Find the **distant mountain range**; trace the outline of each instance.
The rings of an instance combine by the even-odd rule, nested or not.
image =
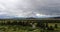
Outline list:
[[[60,17],[18,17],[12,16],[4,15],[0,15],[0,19],[43,19],[47,18],[45,19],[49,18],[56,19],[60,19]]]
[[[2,15],[0,15],[0,19],[4,19],[15,18],[14,16]]]
[[[56,19],[60,19],[60,17],[50,17]]]

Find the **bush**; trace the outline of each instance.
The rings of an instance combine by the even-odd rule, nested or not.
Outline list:
[[[55,28],[58,28],[58,26],[59,25],[55,24]]]
[[[48,23],[46,23],[46,27],[48,28]]]
[[[54,30],[53,26],[51,26],[46,29],[48,30]]]

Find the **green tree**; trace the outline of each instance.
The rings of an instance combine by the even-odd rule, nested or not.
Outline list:
[[[51,26],[46,29],[48,30],[54,30],[53,26]]]
[[[55,24],[55,28],[58,28],[58,26],[59,25]]]
[[[48,23],[46,23],[46,27],[48,28]]]

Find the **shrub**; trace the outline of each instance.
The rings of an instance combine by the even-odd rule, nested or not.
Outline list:
[[[55,24],[55,28],[58,28],[58,26],[59,25]]]
[[[53,26],[51,26],[46,29],[48,30],[54,30]]]

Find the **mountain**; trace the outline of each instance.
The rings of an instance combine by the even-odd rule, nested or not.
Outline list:
[[[0,19],[4,19],[15,18],[14,16],[2,15],[0,15]]]
[[[60,17],[51,17],[55,19],[60,19]]]
[[[0,15],[0,19],[60,19],[60,17],[55,16],[57,17],[18,17],[14,16],[4,15]]]

